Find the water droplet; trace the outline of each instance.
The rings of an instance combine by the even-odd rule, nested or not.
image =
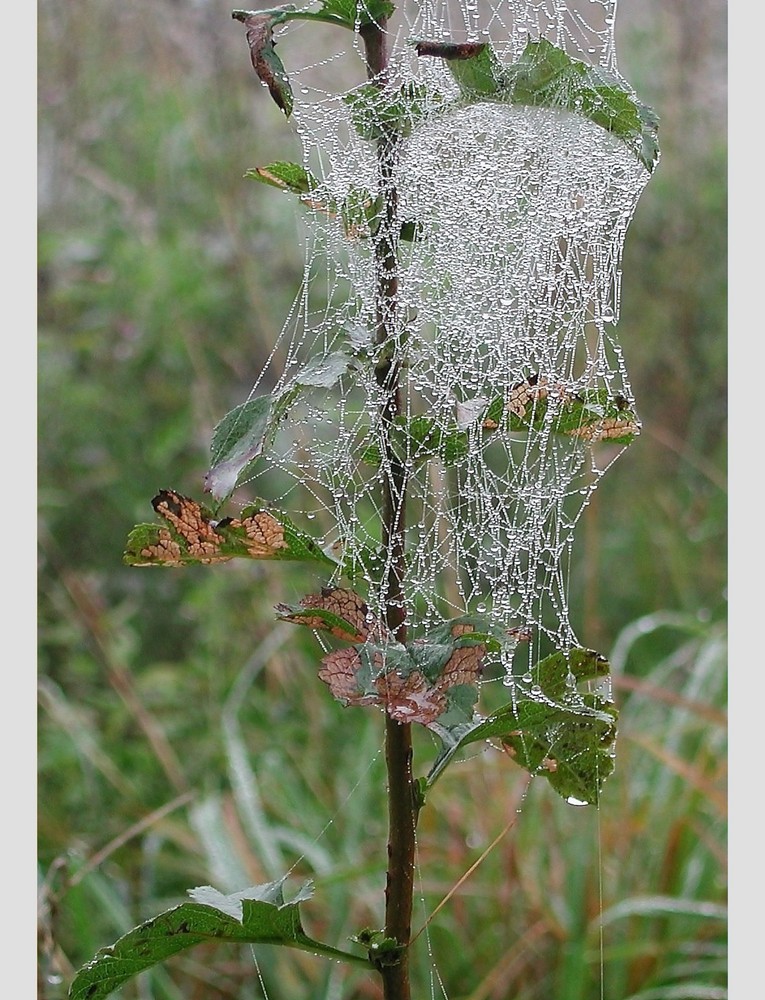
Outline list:
[[[566,801],[569,805],[580,807],[589,805],[589,802],[579,799],[573,796],[566,797]]]

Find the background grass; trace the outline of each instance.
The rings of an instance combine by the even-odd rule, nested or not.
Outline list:
[[[252,75],[242,34],[225,3],[162,0],[117,6],[43,1],[39,7],[39,295],[38,386],[39,523],[39,998],[62,998],[74,969],[130,926],[183,899],[187,887],[210,882],[225,891],[277,877],[303,855],[294,875],[315,879],[318,898],[305,908],[309,933],[340,946],[351,932],[381,922],[384,851],[382,732],[377,714],[342,710],[315,678],[317,646],[310,634],[274,623],[272,604],[296,599],[319,582],[301,569],[238,564],[174,572],[128,570],[120,561],[127,530],[150,517],[149,499],[163,486],[198,495],[214,422],[244,397],[262,366],[299,284],[302,267],[294,205],[242,177],[246,168],[295,154],[294,139]],[[610,655],[621,716],[617,763],[599,811],[570,808],[499,754],[479,753],[445,773],[421,818],[419,925],[504,829],[508,831],[421,934],[415,972],[419,997],[444,988],[451,1000],[582,1000],[604,995],[613,1000],[726,996],[726,280],[725,4],[720,0],[670,4],[620,0],[619,56],[623,73],[661,116],[662,162],[643,196],[626,242],[620,335],[643,423],[643,435],[604,479],[580,527],[571,589],[573,626],[586,643]],[[251,998],[263,995],[249,950],[199,947],[124,989],[126,998]],[[262,948],[256,958],[270,999],[375,998],[376,982],[312,958]],[[421,760],[433,749],[419,734]]]

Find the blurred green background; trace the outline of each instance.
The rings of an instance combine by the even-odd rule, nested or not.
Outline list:
[[[364,925],[381,925],[384,866],[382,734],[378,714],[342,710],[314,677],[318,646],[310,634],[274,623],[273,603],[294,600],[320,582],[303,569],[236,564],[174,572],[128,569],[120,560],[132,524],[151,519],[150,497],[166,486],[199,497],[213,424],[246,396],[280,329],[303,274],[295,203],[243,178],[246,168],[299,154],[296,139],[253,75],[242,31],[221,0],[141,0],[122,5],[42,0],[38,7],[39,277],[38,421],[39,491],[39,998],[62,998],[73,970],[135,923],[183,900],[186,887],[209,883],[226,892],[279,876],[302,856],[294,874],[315,880],[318,896],[305,910],[309,934],[340,946]],[[619,334],[643,423],[643,434],[604,479],[582,521],[571,579],[572,623],[585,643],[611,656],[621,720],[616,765],[599,810],[573,809],[497,754],[478,754],[445,775],[420,821],[417,927],[513,817],[513,825],[420,937],[415,972],[418,997],[449,995],[450,1000],[542,1000],[711,998],[726,997],[726,45],[724,0],[620,0],[617,35],[620,70],[661,117],[662,161],[641,199],[626,242]],[[376,998],[377,983],[307,956],[266,948],[250,951],[222,945],[189,952],[123,990],[125,999]]]

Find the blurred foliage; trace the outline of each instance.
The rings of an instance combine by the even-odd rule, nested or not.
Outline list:
[[[384,864],[382,731],[376,713],[341,709],[316,680],[316,639],[274,621],[273,604],[294,602],[322,581],[301,567],[228,564],[177,571],[125,568],[120,559],[129,528],[151,518],[150,499],[161,487],[199,496],[213,425],[243,399],[264,364],[303,275],[299,215],[290,199],[242,177],[249,167],[296,156],[296,138],[254,80],[240,32],[221,0],[146,0],[118,6],[43,1],[39,7],[39,683],[40,993],[42,1000],[62,997],[72,970],[133,924],[183,899],[186,887],[211,882],[226,892],[279,875],[304,854],[295,874],[317,882],[316,902],[306,908],[309,934],[338,944],[365,925],[380,924]],[[661,118],[662,161],[643,195],[627,238],[619,330],[644,432],[603,480],[581,525],[571,576],[572,623],[586,645],[611,653],[621,717],[617,764],[598,813],[572,809],[494,754],[477,754],[445,776],[422,815],[420,832],[421,922],[512,818],[507,834],[428,926],[418,944],[420,987],[440,977],[450,998],[576,999],[597,995],[601,974],[609,997],[724,996],[725,894],[726,253],[725,124],[708,106],[709,82],[691,71],[724,46],[724,3],[641,5],[637,20],[622,1],[621,70]],[[247,998],[260,995],[250,951],[223,948],[180,959],[124,991],[125,997]],[[269,997],[373,997],[373,983],[313,959],[259,949],[257,960]],[[433,757],[428,734],[418,735],[423,763]],[[602,909],[608,920],[600,940],[596,917]]]

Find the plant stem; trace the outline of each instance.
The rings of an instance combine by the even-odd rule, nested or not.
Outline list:
[[[375,241],[376,344],[382,349],[375,376],[384,393],[381,421],[385,441],[383,466],[387,471],[383,486],[382,509],[382,542],[386,558],[385,615],[388,628],[400,643],[407,641],[403,589],[406,474],[404,467],[389,445],[388,433],[393,421],[401,412],[400,369],[397,332],[398,248],[397,194],[394,175],[399,139],[392,131],[377,142],[377,151],[382,217]],[[394,961],[380,965],[385,1000],[410,1000],[408,944],[410,940],[414,879],[416,809],[413,785],[411,724],[398,722],[386,714],[386,735],[385,754],[388,783],[388,864],[385,894],[385,937],[396,941],[401,948]],[[388,60],[385,18],[378,23],[365,24],[359,31],[365,44],[368,78],[382,89],[387,81]]]

